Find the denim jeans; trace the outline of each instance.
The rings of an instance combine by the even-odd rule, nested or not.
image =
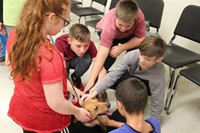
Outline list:
[[[87,52],[83,57],[79,57],[77,56],[68,61],[67,60],[66,67],[67,71],[67,75],[69,75],[69,71],[70,69],[74,69],[74,73],[73,73],[75,77],[79,77],[83,76],[84,73],[88,70],[90,66],[92,61],[91,57]]]
[[[0,34],[0,57],[5,57],[6,52],[6,48],[7,38],[8,38],[7,31],[5,35]],[[5,26],[4,27],[6,30]]]

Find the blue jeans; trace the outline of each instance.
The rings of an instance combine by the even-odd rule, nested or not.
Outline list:
[[[83,57],[79,57],[77,56],[68,61],[67,60],[66,67],[67,71],[67,75],[69,75],[69,71],[70,69],[74,69],[74,73],[73,73],[75,77],[79,77],[83,76],[84,73],[88,70],[90,66],[92,61],[91,57],[87,52]]]
[[[0,34],[0,57],[5,57],[6,52],[6,48],[7,38],[8,38],[7,31],[5,35]],[[6,30],[5,26],[4,27]]]

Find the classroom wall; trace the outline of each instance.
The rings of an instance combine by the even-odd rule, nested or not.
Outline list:
[[[200,6],[200,0],[163,0],[165,4],[164,9],[161,25],[161,27],[159,31],[160,34],[168,43],[171,38],[173,34],[173,32],[180,16],[183,9],[188,5],[196,5]],[[196,45],[197,43],[189,41],[188,41],[185,39],[181,38],[177,38],[177,43],[184,43],[184,45],[183,46],[191,49],[195,51],[196,52],[200,53],[200,44],[198,45]]]

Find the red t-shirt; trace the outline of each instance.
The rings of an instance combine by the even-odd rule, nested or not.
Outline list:
[[[71,50],[70,45],[68,42],[68,37],[70,37],[66,34],[63,35],[57,38],[55,43],[58,50],[63,53],[64,56],[66,61],[67,61],[75,57],[77,55]],[[96,58],[97,50],[93,42],[91,41],[90,41],[88,50],[86,52],[90,55],[92,59],[93,59],[95,56]]]
[[[70,125],[71,117],[70,115],[63,115],[56,112],[51,109],[48,105],[46,101],[43,88],[43,84],[49,84],[54,83],[59,81],[63,81],[63,92],[66,99],[68,99],[66,77],[64,65],[64,59],[61,54],[50,42],[45,42],[50,46],[51,52],[45,48],[44,44],[41,44],[41,47],[39,49],[39,53],[42,58],[41,62],[40,79],[37,71],[33,72],[32,80],[30,81],[24,80],[20,82],[18,77],[13,79],[15,85],[14,89],[14,93],[11,99],[8,114],[13,120],[25,129],[37,132],[52,132],[59,131],[66,127]],[[7,50],[10,54],[11,46],[15,38],[15,31],[10,33],[7,44]],[[53,52],[53,58],[50,62],[48,58],[52,57]],[[38,59],[36,59],[38,65]]]
[[[108,11],[108,13],[100,20],[101,21],[97,23],[96,28],[100,31],[102,31],[101,35],[101,39],[100,41],[103,46],[110,48],[114,39],[121,39],[132,36],[133,34],[136,37],[142,37],[146,35],[146,31],[145,20],[144,15],[140,9],[139,10],[138,14],[138,18],[134,23],[131,29],[126,32],[122,32],[116,27],[116,23],[115,8]]]

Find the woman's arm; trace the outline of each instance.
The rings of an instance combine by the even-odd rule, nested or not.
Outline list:
[[[44,92],[47,103],[50,108],[56,112],[61,114],[68,115],[74,115],[78,120],[83,121],[88,121],[90,120],[90,116],[89,112],[82,108],[77,107],[72,104],[72,103],[68,101],[64,98],[63,89],[63,82],[61,81],[59,82],[58,82],[50,84],[43,84]]]

